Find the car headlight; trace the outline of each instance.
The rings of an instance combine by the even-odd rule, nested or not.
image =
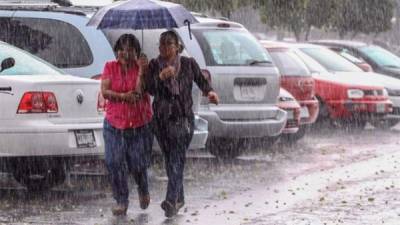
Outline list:
[[[390,89],[385,89],[387,88],[383,89],[383,96],[388,97],[390,95],[388,90]]]
[[[354,99],[358,99],[364,97],[364,92],[362,90],[358,89],[349,89],[348,88],[347,93],[348,98]]]

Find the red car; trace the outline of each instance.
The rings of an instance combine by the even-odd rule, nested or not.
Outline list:
[[[315,96],[315,82],[309,70],[299,57],[289,48],[276,42],[260,41],[270,54],[274,63],[279,69],[281,76],[281,86],[292,94],[301,106],[300,113],[301,120],[300,121],[300,128],[296,135],[299,139],[304,136],[307,126],[315,122],[318,116],[319,108],[319,103]]]
[[[345,65],[340,65],[340,63],[331,60],[336,54],[328,49],[318,46],[307,44],[293,44],[289,46],[302,60],[307,66],[312,73],[315,80],[315,89],[316,95],[320,103],[320,111],[319,115],[320,119],[331,118],[335,125],[350,127],[364,127],[367,122],[372,122],[382,118],[392,111],[392,102],[389,100],[387,92],[381,84],[367,79],[362,79],[358,76],[351,74],[344,75],[340,73],[329,71],[318,62],[325,60],[338,68]]]
[[[292,138],[297,135],[295,135],[299,130],[301,117],[300,116],[301,107],[300,105],[296,100],[289,92],[282,88],[280,88],[280,91],[278,101],[278,107],[286,111],[287,115],[287,119],[285,127],[282,131],[281,137],[285,138],[285,142],[287,139],[287,141],[294,142],[298,140],[297,138]]]

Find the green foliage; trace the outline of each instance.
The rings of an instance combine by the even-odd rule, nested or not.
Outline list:
[[[305,21],[306,7],[309,0],[267,0],[263,1],[259,1],[260,7],[259,6],[260,11],[261,19],[264,23],[266,23],[272,27],[293,31],[297,39],[301,38],[300,37],[300,33],[304,30],[305,26]]]
[[[354,34],[359,33],[377,33],[386,31],[391,28],[391,20],[394,14],[394,9],[396,5],[395,0],[254,0],[257,8],[259,8],[262,21],[273,27],[292,31],[295,35],[296,39],[300,40],[300,34],[306,31],[306,40],[311,27],[324,28],[333,28],[339,32],[341,37],[350,32]]]
[[[386,31],[391,28],[391,20],[393,17],[396,4],[393,0],[367,0],[369,1],[361,0],[338,0],[338,5],[333,22],[333,26],[339,33],[341,37],[350,32],[354,34],[361,33],[369,34],[370,33],[377,33]]]
[[[201,12],[204,11],[208,11],[221,13],[222,16],[229,18],[232,12],[237,9],[241,6],[246,2],[254,2],[251,0],[241,0],[243,1],[237,0],[170,0],[168,1],[173,2],[181,4],[185,6],[188,10]]]

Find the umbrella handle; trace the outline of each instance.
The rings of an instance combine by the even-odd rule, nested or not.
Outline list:
[[[191,32],[190,21],[186,19],[184,22],[184,24],[187,24],[189,33],[190,40],[192,40],[192,36]]]

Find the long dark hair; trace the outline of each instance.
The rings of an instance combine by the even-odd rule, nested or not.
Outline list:
[[[139,40],[132,34],[122,34],[116,42],[113,49],[116,54],[119,51],[117,50],[122,50],[122,45],[127,43],[127,44],[135,49],[136,56],[139,56],[141,52],[141,49]]]
[[[171,31],[166,31],[162,33],[161,32],[160,39],[160,43],[163,42],[164,42],[169,39],[171,39],[176,43],[178,47],[178,52],[176,53],[180,53],[182,52],[184,48],[180,41],[178,36],[175,32],[170,30]]]

